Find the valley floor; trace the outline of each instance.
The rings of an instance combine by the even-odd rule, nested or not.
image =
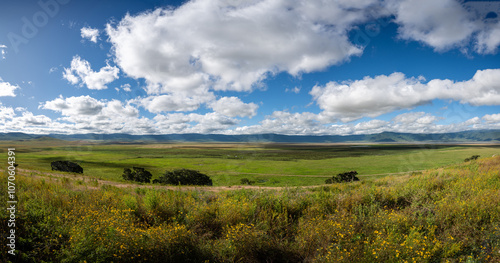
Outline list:
[[[205,187],[189,188],[178,191],[181,187],[166,188],[135,185],[112,185],[121,182],[103,181],[93,178],[19,169],[16,181],[18,208],[16,216],[17,254],[14,258],[2,252],[0,262],[27,262],[500,262],[500,157],[489,157],[477,160],[424,171],[389,176],[356,182],[304,188],[297,187],[244,189],[205,191]],[[2,213],[2,236],[8,233],[7,214]],[[7,173],[3,171],[0,184],[7,185]],[[0,202],[7,204],[7,195],[0,195]]]

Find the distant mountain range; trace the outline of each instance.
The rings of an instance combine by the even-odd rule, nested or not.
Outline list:
[[[401,143],[424,142],[440,142],[444,143],[459,142],[500,142],[500,130],[482,130],[480,131],[468,131],[452,133],[428,134],[399,133],[391,132],[385,132],[377,134],[361,135],[323,135],[319,136],[309,135],[287,135],[271,134],[237,135],[203,134],[178,134],[156,135],[105,134],[76,134],[70,135],[56,134],[42,135],[19,133],[0,133],[0,140],[51,140],[55,139],[72,141],[79,140],[85,140],[111,142],[264,142],[287,143]]]

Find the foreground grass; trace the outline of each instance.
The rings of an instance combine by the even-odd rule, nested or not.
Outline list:
[[[3,251],[1,261],[16,260],[23,262],[500,262],[500,157],[485,159],[412,175],[384,177],[380,179],[308,189],[288,188],[278,192],[249,190],[242,190],[214,193],[199,191],[166,191],[136,188],[122,189],[66,179],[39,179],[21,176],[17,177],[19,202],[17,225],[19,256],[9,259]],[[2,213],[2,233],[6,232],[6,214]],[[0,185],[7,185],[6,176],[1,176]],[[6,195],[1,195],[0,202],[6,204]]]

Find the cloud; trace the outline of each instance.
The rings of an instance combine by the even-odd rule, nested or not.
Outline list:
[[[101,114],[110,118],[117,117],[138,117],[139,115],[139,111],[134,107],[129,104],[127,105],[123,105],[121,101],[116,100],[112,100],[108,102],[107,102],[105,107],[102,108]]]
[[[34,115],[33,113],[29,112],[23,112],[21,117],[16,118],[16,122],[23,125],[22,127],[31,126],[48,126],[51,124],[52,120],[48,117],[44,115]]]
[[[429,114],[427,114],[424,112],[409,112],[411,113],[407,113],[401,114],[393,118],[392,121],[396,123],[409,124],[430,124],[435,122],[439,119]]]
[[[198,90],[248,91],[265,86],[264,82],[268,77],[285,71],[293,76],[325,69],[330,66],[343,63],[351,57],[361,55],[364,47],[354,44],[356,39],[349,39],[349,34],[358,25],[383,17],[394,17],[393,22],[398,25],[399,38],[421,42],[432,47],[438,52],[454,48],[465,50],[472,48],[479,53],[494,53],[500,43],[500,19],[485,19],[481,9],[482,2],[447,0],[437,2],[430,0],[397,0],[379,1],[375,0],[353,1],[292,0],[288,1],[258,0],[239,1],[217,0],[192,0],[175,9],[167,8],[144,12],[136,15],[127,14],[120,22],[107,24],[106,28],[116,64],[131,78],[146,79],[148,95],[187,93]],[[490,4],[495,6],[482,9],[495,8],[500,9],[500,5]]]
[[[152,113],[156,113],[172,111],[193,111],[198,109],[200,105],[214,100],[215,98],[212,93],[207,93],[204,95],[196,95],[190,96],[176,93],[174,94],[151,96],[140,99],[136,99],[135,103],[143,107]]]
[[[131,85],[127,83],[122,85],[121,86],[121,87],[124,91],[129,92],[131,92]]]
[[[7,47],[6,45],[1,45],[0,43],[0,52],[2,59],[3,59],[7,58],[5,57],[6,51],[4,50],[8,48]]]
[[[211,103],[210,107],[216,112],[229,117],[238,117],[236,116],[245,117],[251,117],[255,116],[257,111],[258,107],[255,103],[246,103],[242,102],[239,98],[235,97],[224,97],[212,103]]]
[[[199,133],[203,134],[216,133],[224,133],[232,126],[238,124],[238,120],[214,112],[202,115],[194,113],[186,114],[180,113],[176,113],[164,115],[158,115],[153,118],[158,131],[165,133]]]
[[[500,114],[492,114],[490,115],[486,115],[482,117],[482,121],[483,119],[486,123],[491,124],[496,123],[494,124],[500,123]]]
[[[360,1],[341,1],[301,0],[279,1],[265,0],[259,1],[196,0],[188,2],[176,9],[158,9],[135,15],[127,15],[117,24],[107,24],[106,31],[112,44],[116,62],[125,73],[134,78],[144,78],[150,86],[147,91],[151,94],[170,93],[178,91],[194,90],[208,86],[215,90],[250,91],[263,85],[262,82],[270,75],[286,72],[294,76],[324,69],[329,66],[339,64],[362,53],[362,48],[351,43],[348,37],[348,32],[354,25],[362,23],[373,17],[378,7],[376,0]]]
[[[355,125],[353,128],[354,132],[359,134],[360,133],[368,132],[373,133],[379,133],[385,131],[385,130],[389,124],[389,122],[375,119],[376,120],[371,120],[366,122],[362,122]]]
[[[500,105],[500,69],[477,70],[472,80],[457,82],[450,80],[435,79],[424,84],[424,77],[414,78],[408,78],[402,73],[397,72],[388,76],[382,75],[374,77],[366,77],[360,80],[341,82],[343,83],[330,82],[323,86],[314,86],[310,92],[314,100],[323,111],[326,116],[330,116],[332,120],[339,119],[345,122],[354,120],[364,117],[374,117],[400,109],[410,109],[417,106],[428,103],[435,99],[449,99],[476,106],[489,105]]]
[[[39,108],[60,112],[63,117],[57,119],[58,127],[56,128],[65,127],[70,130],[64,131],[71,133],[83,133],[87,132],[100,133],[156,134],[183,133],[222,133],[240,122],[236,119],[232,118],[216,112],[212,112],[204,114],[189,113],[191,114],[177,113],[157,114],[154,118],[150,119],[140,115],[138,109],[134,105],[136,101],[132,101],[123,102],[116,100],[100,100],[87,96],[71,97],[65,98],[61,96],[60,97],[40,104]],[[4,115],[12,118],[16,113],[11,109],[4,109],[0,106],[0,116]],[[25,122],[40,123],[49,119],[36,118],[32,118],[27,115]]]
[[[80,86],[81,85],[86,85],[89,89],[98,90],[107,89],[106,83],[107,84],[112,82],[118,78],[119,69],[117,67],[108,65],[102,68],[97,72],[93,71],[89,62],[80,58],[79,56],[74,56],[70,68],[64,68],[63,78],[67,79],[71,84],[75,85],[81,82]]]
[[[308,112],[298,113],[292,113],[284,111],[275,111],[270,115],[266,116],[264,120],[261,121],[259,125],[239,127],[235,128],[231,133],[238,134],[265,134],[270,133],[294,135],[295,134],[301,135],[308,134],[321,134],[334,133],[339,132],[332,128],[328,130],[325,125],[327,122],[323,119],[321,115]]]
[[[498,22],[494,24],[489,24],[485,26],[485,29],[478,33],[476,43],[476,52],[483,54],[491,54],[496,53],[500,44],[500,23]]]
[[[459,48],[467,51],[472,43],[472,49],[481,54],[486,54],[495,53],[500,43],[500,20],[497,18],[487,18],[487,13],[492,11],[500,13],[500,3],[491,1],[468,1],[446,0],[439,1],[427,0],[391,0],[385,2],[385,6],[395,17],[394,22],[398,24],[399,37],[406,40],[416,40],[432,47],[437,51],[445,51],[452,48]]]
[[[39,108],[52,110],[59,112],[64,116],[73,117],[71,118],[80,119],[85,118],[90,119],[94,116],[97,120],[117,118],[138,117],[139,113],[137,109],[129,104],[123,105],[123,103],[117,100],[113,100],[109,101],[105,100],[98,100],[87,95],[87,96],[72,97],[66,98],[61,96],[53,100],[41,104]]]
[[[473,117],[463,121],[445,125],[439,124],[440,118],[424,112],[411,112],[400,114],[389,121],[374,119],[353,123],[340,124],[330,122],[329,118],[322,113],[317,114],[309,112],[293,113],[282,111],[277,111],[267,116],[257,125],[237,127],[239,120],[218,112],[210,112],[205,114],[191,113],[176,113],[158,114],[152,118],[147,118],[139,115],[138,109],[133,106],[133,101],[123,102],[116,100],[98,100],[88,96],[72,97],[66,98],[62,97],[41,104],[39,108],[52,110],[61,113],[63,117],[53,120],[44,115],[35,115],[23,108],[15,110],[9,107],[0,106],[0,132],[16,131],[16,127],[22,127],[25,132],[44,134],[49,133],[117,133],[140,134],[183,134],[187,133],[218,134],[267,134],[271,133],[295,135],[340,135],[371,134],[387,131],[409,133],[434,133],[455,132],[467,130],[494,129],[500,128],[500,114],[485,115],[481,117]]]
[[[8,119],[12,119],[16,115],[14,109],[10,107],[1,106],[1,102],[0,105],[0,120],[6,121],[4,120]]]
[[[154,124],[148,119],[139,116],[139,110],[129,103],[116,100],[98,100],[89,96],[69,97],[67,98],[61,97],[40,104],[39,108],[51,110],[61,113],[64,116],[57,120],[73,125],[71,133],[83,133],[81,131],[101,133],[115,133],[119,132],[135,134],[145,134],[154,133]]]
[[[500,128],[500,115],[492,117],[486,114],[483,118],[475,117],[447,125],[439,124],[440,118],[424,112],[411,112],[398,115],[389,121],[373,119],[356,123],[348,123],[342,124],[329,122],[322,114],[316,114],[308,112],[296,113],[277,111],[267,116],[259,124],[250,126],[236,127],[235,129],[226,131],[227,134],[267,134],[271,133],[291,135],[346,135],[375,134],[383,132],[418,133],[438,133],[457,132],[470,130],[496,129]]]
[[[100,34],[98,29],[94,29],[89,27],[85,27],[81,28],[81,37],[85,39],[87,39],[92,42],[97,43],[98,38]]]
[[[476,27],[468,13],[458,1],[454,0],[443,0],[439,1],[427,0],[405,0],[401,1],[392,1],[390,6],[396,16],[395,22],[400,25],[399,30],[399,36],[404,39],[410,39],[423,42],[433,47],[437,50],[444,50],[464,43],[476,29]]]
[[[366,77],[361,80],[341,82],[343,83],[329,82],[323,87],[315,85],[310,92],[319,107],[328,115],[333,119],[337,118],[343,121],[351,121],[363,117],[375,117],[398,109],[409,108],[426,103],[431,100],[425,95],[427,87],[416,78],[406,78],[403,73],[394,73],[388,76],[381,75],[374,78]]]
[[[0,80],[0,97],[8,96],[15,97],[16,95],[14,91],[20,88],[19,86],[10,84],[9,82],[4,82],[1,77]]]
[[[297,94],[299,94],[301,89],[302,88],[296,87],[295,87],[291,89],[286,88],[288,89],[285,89],[285,92],[291,92]]]
[[[51,101],[47,101],[38,108],[49,109],[54,111],[61,112],[65,116],[93,116],[97,115],[101,112],[105,105],[104,101],[99,101],[87,95],[88,96],[73,97],[65,98],[61,96]]]

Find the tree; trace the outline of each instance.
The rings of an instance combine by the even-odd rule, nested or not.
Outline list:
[[[67,172],[79,173],[83,173],[83,168],[79,165],[76,163],[68,161],[53,161],[55,162],[51,162],[51,166],[52,170]]]
[[[250,180],[247,178],[242,178],[240,181],[241,184],[246,185],[251,185],[255,183],[255,181]]]
[[[150,183],[150,182],[152,175],[151,173],[143,168],[139,167],[133,167],[132,170],[128,168],[125,168],[122,177],[126,180],[134,181],[139,182]]]
[[[209,176],[198,171],[187,169],[178,169],[173,171],[166,171],[164,175],[157,179],[153,180],[153,183],[165,184],[178,185],[205,185],[212,186],[212,181]]]
[[[326,180],[325,183],[328,184],[336,183],[347,182],[359,181],[359,177],[358,179],[356,176],[358,173],[355,171],[352,171],[348,172],[340,173]]]
[[[476,160],[481,156],[479,155],[474,155],[470,157],[465,159],[464,162],[466,162]]]

